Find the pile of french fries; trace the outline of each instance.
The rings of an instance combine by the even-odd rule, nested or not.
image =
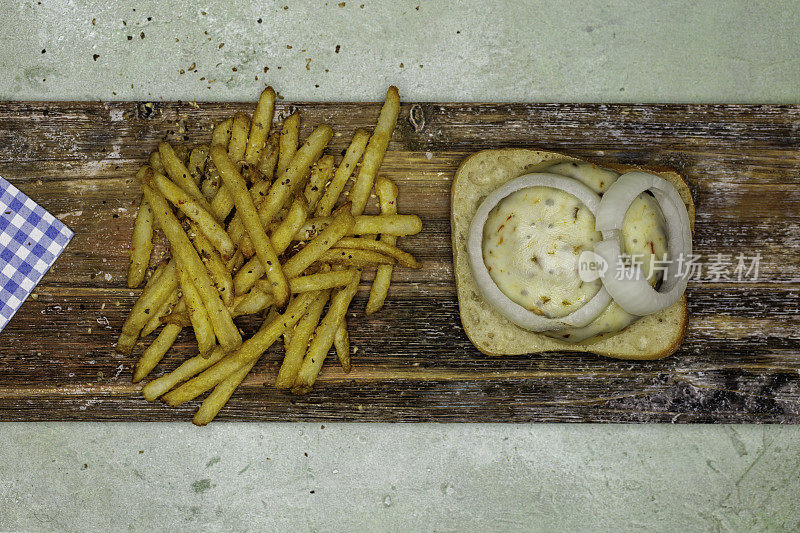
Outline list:
[[[210,144],[188,148],[163,142],[137,174],[144,195],[133,228],[128,284],[132,288],[144,283],[152,257],[154,230],[162,230],[170,245],[170,256],[157,264],[123,326],[116,349],[129,356],[139,340],[162,328],[155,339],[144,350],[135,367],[133,381],[142,381],[159,363],[185,327],[192,327],[200,353],[184,361],[178,368],[147,383],[141,391],[148,402],[160,398],[174,407],[210,391],[192,421],[203,426],[213,419],[266,350],[283,335],[286,353],[276,379],[276,387],[302,394],[310,392],[332,346],[345,373],[352,368],[346,313],[355,295],[365,267],[377,266],[366,309],[368,314],[378,311],[385,302],[394,266],[421,268],[415,258],[396,247],[397,237],[419,233],[423,224],[417,215],[397,215],[397,188],[391,180],[377,175],[398,117],[400,104],[397,87],[390,87],[373,134],[358,129],[338,165],[332,155],[322,155],[334,133],[330,125],[318,125],[299,148],[300,115],[296,112],[285,119],[279,131],[271,132],[275,108],[275,91],[269,86],[261,95],[252,118],[240,113],[215,126]],[[234,321],[235,317],[259,313],[265,318],[258,332],[245,341]],[[380,215],[362,215],[373,190],[379,201]]]

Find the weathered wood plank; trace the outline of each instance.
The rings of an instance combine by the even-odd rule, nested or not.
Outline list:
[[[425,265],[419,272],[398,269],[385,311],[368,318],[362,314],[368,283],[362,284],[350,319],[355,370],[346,376],[329,360],[314,392],[300,399],[271,388],[281,351],[270,349],[219,417],[234,420],[720,422],[800,422],[800,106],[536,104],[424,104],[406,105],[381,171],[399,182],[401,212],[416,212],[424,219],[424,232],[402,241]],[[702,254],[762,254],[758,283],[698,280],[689,284],[690,326],[679,353],[662,361],[631,363],[572,353],[486,358],[471,345],[461,329],[452,277],[449,225],[449,189],[453,172],[464,157],[477,150],[509,146],[540,147],[601,161],[674,166],[688,178],[697,206],[696,251]],[[137,293],[124,287],[128,242],[139,194],[131,178],[161,138],[194,143],[208,141],[212,124],[237,111],[251,111],[252,104],[154,103],[153,110],[136,103],[0,103],[0,173],[77,231],[72,244],[0,336],[0,420],[169,420],[190,418],[196,403],[176,410],[144,402],[130,381],[132,360],[112,352],[116,334]],[[343,135],[333,138],[329,152],[339,157],[354,129],[372,127],[379,111],[379,104],[280,104],[278,116],[300,107],[303,117],[302,135],[324,120]],[[193,338],[183,333],[175,348],[155,371],[159,375],[193,353]],[[257,327],[257,320],[245,319],[239,323],[249,333]]]

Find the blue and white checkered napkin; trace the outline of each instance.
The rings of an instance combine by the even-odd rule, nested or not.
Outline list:
[[[73,232],[60,221],[0,176],[0,331],[1,331],[64,249],[72,238]]]

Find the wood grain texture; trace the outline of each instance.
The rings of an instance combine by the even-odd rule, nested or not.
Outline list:
[[[399,211],[419,213],[425,226],[421,234],[400,240],[423,264],[422,270],[397,269],[385,310],[367,319],[363,312],[369,287],[365,280],[348,316],[352,345],[358,347],[352,373],[345,376],[330,357],[313,393],[300,398],[271,388],[282,351],[269,351],[219,415],[220,420],[476,421],[633,422],[800,422],[800,106],[690,105],[448,104],[405,104],[381,171],[400,188]],[[689,285],[690,320],[687,338],[674,357],[652,362],[626,362],[572,353],[492,358],[482,355],[470,343],[461,329],[453,279],[449,227],[449,188],[457,164],[476,149],[526,147],[558,151],[591,160],[674,167],[688,179],[697,205],[695,248],[699,254],[762,254],[758,283],[694,281]],[[0,102],[0,174],[64,221],[77,234],[66,251],[0,336],[0,420],[189,420],[198,402],[175,409],[145,402],[130,381],[133,360],[113,352],[117,333],[138,292],[126,289],[127,248],[139,195],[132,176],[161,139],[194,144],[209,141],[212,124],[239,111],[251,113],[254,103],[190,103]],[[320,122],[330,123],[338,133],[327,151],[339,158],[356,128],[373,128],[380,104],[277,104],[278,118],[300,108],[303,138]],[[192,354],[193,338],[183,332],[175,347],[153,373],[158,376]],[[249,334],[259,325],[246,317],[238,323]]]

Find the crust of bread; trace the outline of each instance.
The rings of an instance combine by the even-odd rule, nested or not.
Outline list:
[[[685,334],[688,322],[688,307],[685,295],[673,305],[657,313],[643,317],[616,334],[603,335],[578,343],[569,343],[520,328],[506,319],[484,299],[475,283],[469,264],[466,246],[470,223],[482,199],[502,184],[521,175],[538,171],[557,162],[583,160],[558,153],[528,149],[501,149],[477,152],[463,161],[456,172],[451,190],[451,225],[454,271],[462,325],[470,341],[483,353],[492,356],[572,351],[588,352],[613,358],[635,360],[652,360],[669,356],[677,350]],[[659,175],[674,185],[686,205],[693,231],[695,212],[690,190],[683,178],[674,169],[663,167],[640,167],[600,161],[590,161],[600,166],[622,172],[642,170]]]

